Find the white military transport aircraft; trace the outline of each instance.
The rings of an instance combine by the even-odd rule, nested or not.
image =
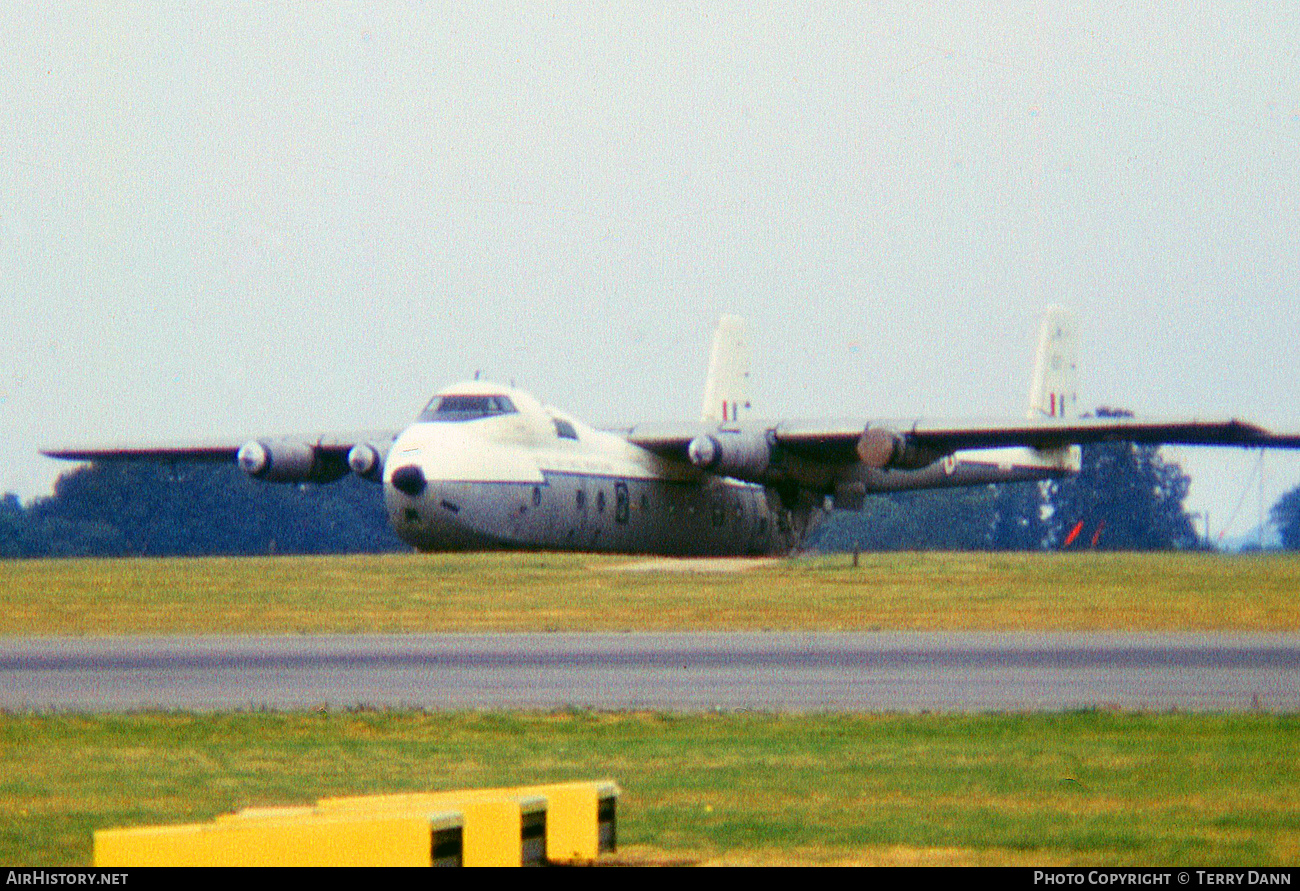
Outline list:
[[[787,552],[798,544],[814,513],[828,502],[839,508],[860,508],[865,493],[1047,479],[1079,470],[1079,444],[1111,441],[1300,448],[1300,435],[1279,435],[1242,421],[1147,421],[1128,418],[1077,418],[1076,325],[1070,313],[1053,308],[1043,320],[1027,418],[997,422],[867,421],[863,419],[802,422],[752,420],[748,398],[749,359],[743,320],[724,315],[713,342],[701,420],[695,423],[636,427],[617,432],[595,430],[521,390],[480,381],[458,383],[439,392],[414,422],[403,429],[360,434],[264,438],[242,443],[45,450],[47,456],[75,460],[235,461],[250,476],[272,482],[331,482],[350,472],[382,484],[388,516],[398,536],[419,550],[545,549],[681,555],[731,555]]]

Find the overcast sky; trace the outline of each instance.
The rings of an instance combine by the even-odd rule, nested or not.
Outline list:
[[[439,387],[482,370],[596,424],[697,417],[711,331],[722,311],[750,319],[755,408],[773,416],[1021,416],[1025,410],[1038,316],[1051,303],[1075,308],[1082,327],[1082,405],[1124,406],[1146,416],[1237,416],[1300,431],[1300,7],[1290,4],[1041,3],[641,4],[5,3],[0,15],[0,489],[42,496],[65,465],[35,455],[42,443],[135,441],[402,425]],[[1195,480],[1189,506],[1239,534],[1300,478],[1300,460],[1274,453],[1259,467],[1258,453],[1176,452]]]

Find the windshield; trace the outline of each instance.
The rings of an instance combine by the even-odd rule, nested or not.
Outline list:
[[[445,395],[434,398],[419,417],[419,421],[448,422],[457,422],[514,413],[518,412],[511,400],[503,395]]]

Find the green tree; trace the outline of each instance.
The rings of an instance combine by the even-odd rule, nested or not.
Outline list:
[[[18,556],[218,555],[229,554],[378,552],[406,549],[388,527],[379,486],[350,476],[328,485],[276,485],[250,480],[233,465],[121,463],[111,462],[80,467],[60,477],[52,497],[38,500],[17,515]],[[9,502],[0,513],[0,554],[9,555],[7,524],[14,511]]]
[[[995,494],[992,511],[989,545],[993,550],[1042,550],[1047,544],[1048,526],[1044,519],[1045,494],[1042,484],[1035,482],[999,484],[993,487]]]
[[[1300,486],[1283,495],[1273,506],[1270,510],[1270,519],[1279,531],[1283,547],[1290,549],[1300,549]]]
[[[1047,488],[1050,514],[1048,540],[1056,547],[1137,550],[1186,549],[1198,546],[1198,537],[1183,504],[1191,481],[1177,463],[1164,461],[1157,446],[1121,442],[1084,445],[1080,474],[1053,481]],[[1102,408],[1097,410],[1098,417],[1128,417],[1131,412]]]
[[[1033,549],[1042,548],[1041,494],[1037,484],[1005,484],[964,488],[898,492],[867,496],[860,511],[834,511],[811,533],[804,546],[823,551],[845,551]]]
[[[0,558],[18,557],[23,555],[22,537],[24,522],[24,512],[17,494],[6,493],[0,501]]]

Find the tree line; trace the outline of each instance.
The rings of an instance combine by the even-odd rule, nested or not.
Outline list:
[[[190,464],[106,463],[81,466],[60,477],[53,495],[25,505],[12,493],[0,498],[0,557],[218,555],[368,553],[408,550],[388,526],[378,485],[350,476],[332,484],[276,485],[251,480],[232,465]],[[1191,549],[1203,547],[1184,504],[1191,480],[1176,463],[1164,460],[1157,446],[1109,443],[1083,446],[1081,473],[1055,481],[869,495],[860,511],[833,511],[809,534],[804,546],[822,551],[941,549],[946,550],[1138,550]],[[1300,490],[1298,486],[1274,505],[1271,515],[1287,548],[1300,548]]]
[[[77,468],[59,478],[53,495],[23,506],[12,493],[0,500],[0,557],[223,555],[355,553],[408,550],[388,527],[379,485],[351,476],[327,485],[276,485],[251,480],[233,464],[96,463]]]

